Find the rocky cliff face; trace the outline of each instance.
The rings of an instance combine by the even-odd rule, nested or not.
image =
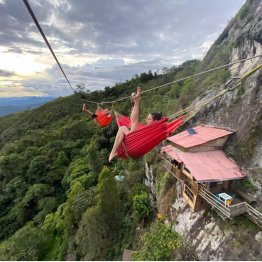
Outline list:
[[[194,126],[200,124],[204,124],[221,127],[227,127],[236,131],[236,133],[227,146],[229,152],[236,152],[236,160],[242,159],[238,153],[244,157],[243,162],[239,162],[248,174],[252,185],[253,194],[257,199],[256,207],[262,212],[262,114],[262,70],[260,69],[246,80],[244,84],[214,101],[199,114],[189,125]],[[262,260],[262,230],[244,217],[239,217],[235,219],[224,221],[216,215],[215,211],[204,211],[193,213],[186,204],[180,193],[180,186],[177,181],[176,199],[169,211],[169,219],[166,220],[175,222],[174,229],[183,236],[186,245],[196,252],[198,259],[203,260]],[[225,61],[229,63],[238,60],[262,54],[262,2],[259,0],[249,0],[243,7],[235,18],[231,21],[227,27],[211,48],[209,52],[203,61],[206,66],[211,63],[214,58],[226,51]],[[242,76],[249,71],[258,65],[262,64],[262,56],[233,66],[229,69],[231,77],[236,76]],[[197,98],[195,102],[208,99],[226,87],[220,86],[215,89],[207,90],[201,98]],[[163,196],[158,196],[158,208],[161,209],[161,203]],[[245,162],[245,158],[248,154],[252,154],[251,160]]]
[[[244,152],[234,152],[235,158],[248,174],[253,184],[257,189],[254,193],[257,198],[258,208],[262,208],[262,126],[262,70],[260,69],[245,80],[243,85],[224,95],[206,107],[204,111],[198,115],[193,124],[204,124],[230,128],[236,131],[236,133],[229,143],[228,147],[235,144],[232,150],[236,151],[240,149]],[[226,46],[230,46],[229,53],[229,63],[239,60],[255,56],[262,55],[262,2],[258,0],[248,1],[242,8],[239,13],[231,22],[222,34],[211,48],[211,52],[214,48],[218,51]],[[262,64],[262,56],[237,64],[229,68],[231,76],[243,76],[248,72],[257,66]],[[200,101],[213,96],[225,87],[221,86],[218,90],[209,90]],[[251,161],[245,161],[245,157],[248,157],[248,153],[253,155]],[[243,157],[237,157],[238,153],[242,153]],[[227,35],[221,41],[223,35]],[[209,55],[208,59],[211,59]]]
[[[203,116],[198,116],[197,121],[206,124],[210,124],[226,126],[237,131],[237,138],[240,140],[247,136],[254,126],[259,126],[261,129],[262,103],[262,73],[260,69],[259,71],[249,77],[242,86],[226,94],[208,106],[206,111]],[[203,62],[207,60],[212,60],[212,54],[215,58],[216,53],[220,54],[220,50],[227,48],[229,58],[228,63],[262,54],[262,2],[257,0],[247,1],[246,5],[242,7],[238,15],[231,21],[229,25],[211,48],[209,53]],[[231,77],[236,76],[242,76],[257,66],[262,64],[262,56],[229,67]],[[209,90],[202,99],[212,96],[219,91],[219,90]],[[220,90],[225,88],[221,85]]]

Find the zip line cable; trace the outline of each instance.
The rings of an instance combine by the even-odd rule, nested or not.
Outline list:
[[[141,92],[141,94],[157,89],[176,83],[195,77],[221,69],[227,67],[249,60],[251,60],[258,57],[262,57],[262,54],[251,57],[239,60],[223,65],[204,71],[198,73],[182,78],[175,80],[171,82],[148,89]],[[100,102],[101,105],[102,104],[111,104],[122,101],[126,99],[130,99],[130,96],[127,96],[111,101]],[[242,79],[242,81],[248,77],[248,76],[262,67],[260,64],[259,66],[258,66],[246,74]],[[98,102],[83,100],[89,103],[93,103],[97,104],[100,103]]]
[[[247,78],[258,70],[262,68],[262,64],[260,64],[248,72],[243,76],[241,77],[234,77],[225,83],[226,88],[220,92],[216,95],[210,98],[203,101],[190,106],[175,113],[169,116],[167,116],[171,119],[176,118],[183,115],[184,114],[188,114],[184,122],[188,121],[189,120],[193,117],[204,107],[217,98],[221,96],[226,93],[226,92],[231,91],[240,86]],[[238,83],[233,86],[233,87],[227,86],[236,78]]]
[[[248,58],[242,59],[226,64],[217,67],[204,71],[185,77],[175,80],[165,84],[161,85],[142,91],[141,94],[145,93],[176,83],[195,77],[215,71],[219,69],[220,69],[234,65],[248,60],[251,60],[258,57],[262,57],[262,54]],[[42,36],[49,49],[57,63],[74,94],[76,94],[76,93],[69,81],[53,50],[46,37],[36,17],[35,16],[31,7],[27,0],[23,0],[23,1],[29,12],[38,29]],[[107,104],[111,104],[122,101],[126,99],[130,99],[130,96],[126,96],[112,101],[99,102],[87,100],[81,98],[81,100],[86,102],[88,103],[92,103],[98,105]],[[243,77],[241,82],[250,75],[256,71],[261,68],[261,65],[255,68],[249,72]]]
[[[54,52],[45,35],[39,23],[38,22],[37,18],[36,18],[30,5],[27,0],[23,0],[24,3],[33,20],[42,36],[45,42],[53,56],[58,65],[62,72],[67,82],[74,93],[76,93],[75,92],[65,73],[56,56]]]
[[[236,64],[249,60],[251,60],[258,57],[262,57],[262,54],[248,58],[239,60],[223,65],[204,71],[198,73],[182,78],[178,79],[168,83],[154,87],[153,88],[142,91],[141,94],[157,89],[163,87],[167,86],[171,84],[177,83],[191,78],[198,76],[215,71],[219,69],[221,69],[225,67],[231,66],[235,64]],[[130,96],[125,96],[127,97],[120,98],[113,101],[106,102],[102,102],[105,104],[109,104],[117,102],[124,100],[128,98],[130,98]]]
[[[176,83],[195,77],[221,69],[227,67],[249,60],[251,60],[258,57],[262,57],[262,54],[251,57],[239,60],[223,65],[204,71],[198,73],[182,78],[169,82],[165,84],[154,87],[153,88],[142,91],[141,94],[157,89]],[[88,103],[101,104],[111,104],[122,101],[126,99],[130,99],[130,96],[126,96],[112,101],[98,102],[87,100],[81,99],[84,101]],[[241,78],[243,83],[244,78],[245,79],[254,72],[261,68],[262,66],[260,65],[258,66],[249,72],[243,77]]]
[[[187,122],[203,109],[204,107],[213,101],[217,98],[225,94],[226,92],[231,91],[235,89],[241,85],[247,78],[258,70],[262,68],[262,64],[260,64],[245,74],[244,76],[240,77],[233,77],[223,85],[227,87],[221,91],[217,94],[208,99],[199,102],[195,104],[174,113],[166,117],[170,120],[180,117],[184,115],[185,117],[183,121],[183,123]],[[234,79],[237,79],[237,84],[231,87],[229,85]],[[121,114],[120,114],[115,111],[115,114],[121,116]]]

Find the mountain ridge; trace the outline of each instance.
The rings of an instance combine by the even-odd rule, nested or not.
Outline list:
[[[176,185],[176,181],[164,171],[160,160],[155,157],[155,150],[139,160],[119,160],[109,165],[108,157],[118,127],[114,121],[105,129],[99,128],[93,120],[81,112],[83,100],[78,94],[55,99],[38,108],[7,116],[0,117],[0,192],[0,223],[3,227],[0,233],[0,260],[121,260],[123,249],[135,250],[146,258],[150,257],[152,246],[161,260],[237,260],[261,260],[261,239],[256,226],[242,216],[228,222],[220,219],[210,210],[192,213],[181,199],[179,189],[175,195],[168,195],[168,190]],[[228,142],[225,149],[226,153],[248,172],[250,179],[240,185],[252,192],[257,199],[257,207],[261,209],[262,197],[261,164],[262,136],[261,113],[262,107],[261,70],[251,76],[238,88],[213,101],[178,131],[200,124],[222,125],[237,131],[233,138]],[[229,24],[212,46],[203,61],[193,60],[171,68],[161,75],[152,76],[146,73],[113,87],[83,95],[84,100],[95,101],[107,101],[130,95],[138,85],[145,90],[221,65],[258,54],[262,48],[257,32],[262,29],[261,22],[262,2],[249,0]],[[245,62],[230,68],[225,68],[196,78],[188,79],[142,95],[141,108],[141,122],[148,113],[162,111],[165,115],[169,115],[194,103],[200,102],[215,95],[224,88],[224,83],[236,74],[241,75],[254,66],[262,62],[262,58],[249,62]],[[162,199],[169,200],[173,207],[178,207],[169,221],[169,214],[164,218],[165,224],[158,220],[155,208],[150,205],[154,200],[160,203]],[[114,104],[114,109],[126,115],[130,114],[131,103],[127,100]],[[151,191],[143,183],[146,168],[154,178]],[[171,234],[171,227],[164,228],[169,223],[181,229],[181,237]],[[162,234],[164,231],[177,246],[170,250],[170,244]],[[151,244],[147,252],[143,252],[143,241]],[[125,176],[124,181],[118,182],[113,179],[117,175]],[[96,110],[96,105],[88,104],[90,111]],[[157,193],[155,197],[149,195],[148,191]],[[152,239],[152,231],[156,233]]]

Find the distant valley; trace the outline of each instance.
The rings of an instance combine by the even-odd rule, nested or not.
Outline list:
[[[0,116],[4,116],[10,114],[23,111],[30,109],[36,108],[56,98],[57,97],[52,97],[48,96],[50,97],[16,97],[4,98],[0,98]]]

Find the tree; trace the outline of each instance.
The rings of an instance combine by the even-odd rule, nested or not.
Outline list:
[[[81,95],[90,93],[90,90],[86,88],[85,84],[83,83],[78,83],[80,84],[76,84],[75,94],[76,93],[82,94]]]
[[[72,211],[72,206],[74,203],[77,196],[83,192],[84,192],[84,188],[79,181],[77,181],[71,185],[70,190],[67,195],[67,201],[64,210],[65,224],[66,228],[66,232],[71,233],[77,225],[79,221],[75,221],[74,219],[74,215]]]
[[[79,229],[77,232],[76,236],[77,252],[79,256],[85,260],[89,261],[96,260],[106,260],[106,256],[110,247],[111,243],[110,238],[110,233],[107,228],[104,220],[103,219],[103,214],[101,208],[98,206],[93,206],[87,210],[84,214],[82,219],[80,223]]]
[[[135,214],[138,219],[142,219],[143,220],[147,215],[148,217],[151,208],[150,205],[150,197],[148,193],[146,192],[142,192],[142,193],[135,195],[133,199],[133,203],[132,206]]]
[[[32,159],[30,163],[29,167],[27,171],[27,177],[28,177],[30,182],[35,182],[42,181],[44,180],[44,176],[48,173],[50,163],[49,159],[45,156],[40,155]]]
[[[40,153],[40,149],[37,147],[28,147],[25,152],[24,154],[27,159],[30,159],[35,157],[39,155]]]
[[[87,175],[90,170],[87,161],[84,159],[79,158],[72,162],[67,170],[66,174],[63,179],[62,183],[67,189],[68,187],[72,181],[84,175]]]
[[[79,225],[80,222],[85,211],[89,208],[95,204],[95,199],[94,201],[96,188],[93,187],[76,195],[73,202],[71,203],[71,207],[73,218],[74,223],[78,225]]]
[[[121,204],[120,197],[115,179],[108,168],[104,167],[99,176],[98,183],[98,190],[96,198],[97,204],[86,211],[80,223],[79,229],[76,235],[77,250],[80,256],[84,258],[84,260],[107,260],[110,251],[113,247],[114,241],[117,237],[122,217]]]
[[[148,73],[144,72],[140,74],[140,80],[143,84],[144,83],[148,81],[153,79],[154,77],[151,70],[149,70]]]
[[[70,161],[64,151],[60,151],[57,156],[56,160],[53,162],[52,167],[54,169],[56,169],[66,166],[70,163]]]
[[[23,197],[28,187],[28,186],[25,181],[25,179],[21,176],[17,176],[8,183],[3,191],[4,193],[5,198],[9,199],[9,201],[12,200],[16,199],[16,202]]]
[[[56,198],[52,197],[46,197],[44,198],[39,200],[37,204],[37,210],[39,211],[37,215],[34,217],[34,221],[38,223],[38,224],[42,224],[46,216],[47,215],[57,208],[58,204]]]
[[[56,212],[48,214],[45,218],[42,228],[47,234],[63,236],[65,232],[65,222],[64,215],[65,203],[63,203],[57,208]]]
[[[0,260],[22,261],[29,261],[42,260],[41,258],[46,251],[47,245],[47,239],[43,232],[38,228],[34,227],[32,223],[30,223],[25,226],[19,230],[11,237],[5,241],[0,244]]]
[[[63,126],[62,133],[63,138],[66,140],[71,140],[84,139],[92,136],[93,134],[92,127],[91,129],[86,120],[87,119],[82,119],[84,120],[76,120],[68,122],[67,124]]]
[[[4,156],[0,156],[0,180],[6,183],[14,178],[19,175],[23,175],[26,169],[26,161],[24,157],[15,153],[12,154]]]
[[[174,231],[170,225],[166,225],[158,221],[154,223],[150,228],[149,232],[144,233],[141,238],[142,240],[142,245],[138,251],[133,252],[132,257],[133,260],[142,261],[158,261],[156,260],[163,261],[170,260],[172,253],[174,249],[178,248],[182,245],[182,241],[180,236]]]
[[[101,172],[99,176],[98,183],[98,193],[97,198],[98,204],[101,208],[104,213],[105,213],[104,217],[107,222],[107,223],[111,223],[112,227],[116,226],[117,228],[119,219],[121,204],[121,203],[118,190],[116,181],[108,168],[108,167],[105,166]]]
[[[95,174],[98,175],[101,171],[103,167],[103,160],[101,156],[101,155],[97,149],[97,147],[92,142],[87,151],[87,157],[89,165],[90,170]]]
[[[39,200],[44,198],[47,195],[51,195],[54,191],[54,187],[51,186],[46,184],[41,183],[37,183],[37,184],[32,185],[27,191],[23,199],[22,198],[22,203],[23,203],[25,207],[30,208],[31,212],[32,211]]]
[[[130,192],[128,196],[129,201],[131,206],[133,205],[133,201],[135,196],[138,195],[143,194],[141,193],[147,192],[147,188],[144,184],[138,183],[134,183],[136,184],[132,185]]]

